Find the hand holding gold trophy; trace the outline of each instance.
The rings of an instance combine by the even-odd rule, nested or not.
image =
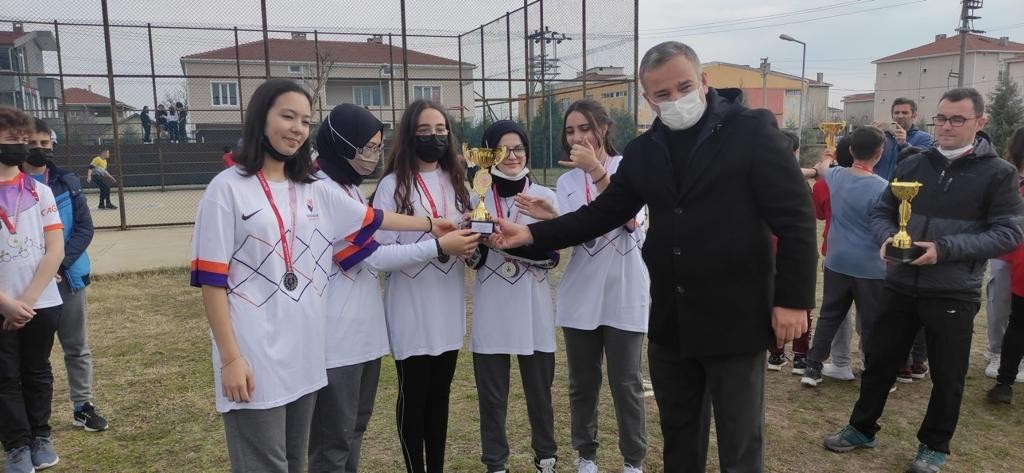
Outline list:
[[[478,203],[471,214],[469,227],[474,233],[478,233],[485,237],[495,232],[495,224],[492,220],[485,203],[484,198],[492,183],[490,168],[505,158],[508,152],[506,147],[500,145],[497,149],[483,148],[470,148],[463,142],[461,151],[467,161],[480,167],[473,180],[473,191],[478,195]]]
[[[819,129],[824,133],[826,149],[836,150],[837,134],[846,128],[846,122],[823,122],[819,124]]]
[[[924,249],[915,245],[907,231],[907,227],[911,214],[911,206],[910,201],[917,195],[922,184],[918,182],[901,182],[895,179],[890,185],[891,191],[900,200],[899,209],[899,230],[893,237],[891,244],[886,249],[885,260],[896,263],[908,263],[915,260],[924,253]]]

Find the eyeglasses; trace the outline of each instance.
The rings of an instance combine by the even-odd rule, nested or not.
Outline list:
[[[948,122],[951,126],[956,127],[960,127],[964,125],[967,121],[972,120],[979,118],[980,117],[966,117],[958,115],[950,117],[946,117],[942,115],[938,115],[933,117],[932,116],[932,121],[935,126],[944,126]]]
[[[525,158],[527,152],[525,147],[517,146],[512,148],[508,148],[508,151],[506,155],[506,158],[514,153],[518,157]]]

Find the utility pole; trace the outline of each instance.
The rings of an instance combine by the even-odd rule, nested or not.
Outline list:
[[[984,31],[973,29],[973,20],[982,18],[976,15],[974,11],[982,8],[983,0],[962,0],[961,19],[961,25],[957,30],[960,36],[959,68],[957,86],[962,88],[964,84],[966,51],[968,35],[972,33],[984,33]]]
[[[767,57],[761,58],[760,68],[762,79],[762,108],[768,109],[767,100],[767,78],[770,71],[770,64]]]
[[[569,36],[552,30],[546,25],[543,30],[535,30],[528,35],[530,60],[527,66],[531,78],[540,77],[542,91],[546,97],[551,88],[546,81],[549,76],[554,77],[559,76],[558,68],[557,45],[563,41],[572,40]],[[545,170],[553,162],[552,115],[552,99],[548,98],[546,111],[548,125],[547,150],[547,158],[545,162]],[[534,44],[540,44],[541,53],[539,57],[534,57]],[[530,81],[531,86],[527,91],[528,100],[532,93],[537,81]],[[549,44],[553,47],[552,58],[548,57],[546,49]],[[533,112],[532,108],[528,107],[529,113]]]

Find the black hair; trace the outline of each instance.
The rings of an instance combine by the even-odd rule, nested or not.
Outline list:
[[[261,84],[253,93],[246,108],[243,129],[242,147],[238,155],[233,158],[246,176],[254,175],[263,168],[267,153],[263,145],[268,113],[279,96],[291,92],[302,94],[309,102],[311,111],[313,101],[311,95],[298,83],[288,79],[270,79]],[[285,175],[290,181],[307,183],[315,181],[308,136],[293,158],[287,161],[284,166]]]
[[[851,153],[855,160],[862,161],[871,159],[885,141],[885,136],[881,130],[877,128],[869,126],[862,126],[853,130],[850,136],[850,145]]]
[[[1015,130],[1008,141],[1005,156],[1019,171],[1024,169],[1024,125]]]
[[[564,114],[562,123],[564,124],[567,120],[569,115],[574,112],[578,112],[584,116],[599,141],[597,145],[603,148],[608,156],[615,156],[619,154],[614,145],[612,137],[615,124],[605,107],[598,102],[592,99],[584,99],[574,102],[569,106]],[[567,154],[571,149],[567,139],[564,125],[563,124],[562,135],[562,146]],[[607,127],[603,136],[597,136],[601,126]]]
[[[897,163],[898,163],[911,156],[921,153],[925,151],[925,149],[920,147],[914,146],[908,146],[899,152],[897,156]]]
[[[231,146],[224,146],[223,148],[223,152],[225,153],[233,151]]]
[[[956,88],[946,91],[939,100],[940,104],[943,100],[947,100],[951,102],[958,102],[969,98],[972,101],[974,110],[976,117],[981,117],[984,113],[984,100],[980,93],[976,89],[964,87],[965,88]]]
[[[35,133],[44,133],[48,135],[52,132],[51,127],[43,120],[39,118],[34,118],[34,129]]]
[[[796,133],[789,130],[781,130],[782,134],[785,135],[791,144],[791,148],[794,153],[800,149],[800,138]]]
[[[910,105],[912,114],[917,114],[917,105],[915,101],[911,99],[903,97],[899,97],[894,99],[890,108],[890,114],[894,108],[899,105]]]
[[[414,211],[411,201],[415,176],[418,171],[419,158],[416,154],[416,131],[419,117],[427,109],[437,110],[444,117],[449,145],[447,153],[438,160],[439,167],[449,174],[450,180],[456,195],[456,207],[461,212],[470,209],[470,201],[468,189],[464,183],[465,170],[457,155],[459,144],[452,131],[451,122],[443,106],[429,100],[418,100],[411,103],[404,111],[393,142],[393,146],[385,166],[383,176],[395,173],[396,185],[393,197],[396,204],[397,213],[413,215]]]

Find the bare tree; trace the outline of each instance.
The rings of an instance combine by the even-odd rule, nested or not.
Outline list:
[[[179,102],[187,106],[188,104],[186,92],[184,85],[180,84],[164,91],[163,103],[173,105]]]
[[[316,101],[317,117],[322,110],[323,106],[322,101],[331,72],[336,62],[330,51],[323,51],[318,55],[317,59],[318,69],[316,64],[308,67],[308,74],[303,77],[302,82],[310,92]]]

